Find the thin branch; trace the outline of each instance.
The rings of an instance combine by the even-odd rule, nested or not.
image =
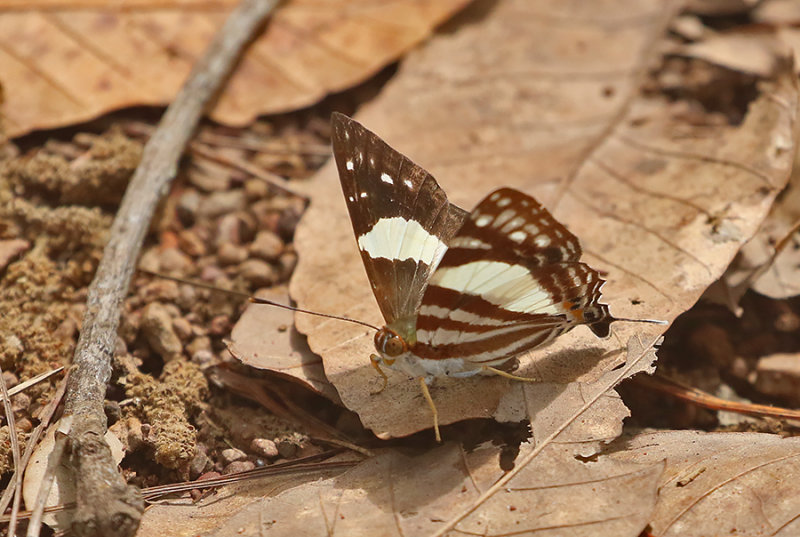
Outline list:
[[[244,0],[231,14],[204,55],[195,66],[187,81],[165,113],[157,130],[145,146],[141,162],[130,183],[110,231],[109,240],[88,293],[87,309],[75,354],[65,398],[65,416],[73,418],[69,435],[69,454],[76,481],[77,505],[72,531],[79,536],[132,536],[137,530],[144,504],[137,488],[127,485],[118,471],[108,446],[103,439],[107,426],[103,405],[122,306],[150,220],[160,199],[166,194],[177,172],[179,161],[206,107],[222,86],[241,52],[261,27],[266,17],[278,4],[278,0]]]

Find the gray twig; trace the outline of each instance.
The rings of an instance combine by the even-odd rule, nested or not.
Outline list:
[[[157,204],[166,193],[177,172],[179,160],[207,105],[221,87],[243,49],[261,27],[266,17],[280,0],[244,0],[232,13],[202,58],[198,61],[184,86],[166,111],[157,130],[145,146],[141,162],[128,187],[110,231],[110,236],[88,294],[87,309],[71,369],[65,400],[65,416],[73,418],[69,434],[69,454],[76,481],[77,507],[72,529],[78,536],[132,536],[138,527],[144,504],[137,489],[127,485],[118,471],[103,437],[107,427],[103,405],[117,333],[121,309],[144,237]]]

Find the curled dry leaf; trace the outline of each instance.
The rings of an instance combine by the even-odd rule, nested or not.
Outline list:
[[[498,462],[500,448],[482,447],[466,454],[454,445],[446,445],[421,455],[414,456],[387,451],[338,476],[302,485],[269,497],[230,501],[236,508],[227,510],[230,517],[205,535],[260,535],[265,533],[278,536],[318,535],[420,536],[434,534],[453,513],[468,505],[503,474]],[[647,523],[657,500],[657,482],[664,466],[657,462],[643,465],[633,462],[620,463],[609,458],[588,462],[575,459],[571,445],[557,445],[543,451],[536,462],[518,474],[509,486],[461,524],[458,529],[468,534],[483,535],[521,534],[545,531],[548,536],[587,536],[594,535],[637,536]],[[149,527],[150,519],[168,514],[155,506],[144,515],[143,528]],[[524,453],[531,446],[522,446]]]
[[[747,290],[751,288],[761,294],[777,299],[781,299],[800,295],[800,233],[797,228],[800,223],[800,170],[797,155],[793,172],[787,187],[776,200],[755,236],[743,246],[739,254],[724,275],[726,302],[737,303]]]
[[[298,333],[294,325],[293,312],[285,309],[257,304],[251,304],[236,324],[231,335],[232,342],[228,349],[233,355],[247,365],[260,369],[269,369],[277,373],[297,378],[316,392],[336,402],[340,401],[336,390],[326,378],[320,357],[311,351],[304,336]],[[257,294],[258,297],[284,304],[289,304],[288,292],[285,286],[277,286]]]
[[[655,1],[608,4],[583,3],[566,13],[550,2],[503,2],[483,11],[470,11],[477,21],[436,39],[408,59],[385,90],[357,119],[435,175],[453,203],[470,208],[494,187],[511,186],[534,195],[583,242],[585,261],[607,274],[604,298],[615,316],[672,320],[696,301],[709,284],[718,278],[743,243],[752,236],[788,178],[795,142],[797,87],[791,68],[784,64],[772,81],[763,84],[742,125],[709,128],[684,120],[679,103],[637,94],[637,77],[649,63],[672,13],[668,4]],[[290,289],[299,306],[312,310],[345,315],[376,324],[383,324],[357,252],[335,169],[330,163],[308,184],[313,202],[295,234],[299,261]],[[511,382],[500,378],[438,380],[433,391],[443,422],[494,415],[501,403],[504,408],[544,407],[530,400],[552,400],[550,384],[593,383],[625,359],[625,342],[636,332],[648,346],[662,330],[652,326],[615,322],[610,340],[600,340],[581,327],[522,360],[518,374],[544,380],[525,387],[526,401],[509,402]],[[308,335],[311,349],[322,356],[326,373],[347,406],[359,414],[364,424],[383,437],[405,435],[430,427],[431,420],[415,381],[391,371],[388,388],[378,396],[369,394],[381,385],[367,358],[373,350],[372,333],[354,325],[296,315],[297,328]]]
[[[644,432],[619,438],[613,445],[621,451],[611,454],[612,459],[643,464],[665,461],[666,466],[659,483],[659,499],[651,520],[652,534],[661,537],[689,537],[715,535],[768,535],[776,537],[793,536],[800,532],[800,497],[797,493],[797,484],[800,477],[797,461],[800,456],[800,438],[781,438],[773,435],[749,433],[705,433],[693,431]]]
[[[51,128],[88,120],[111,110],[131,106],[168,104],[237,1],[185,2],[170,0],[116,3],[99,0],[79,2],[22,2],[11,0],[0,7],[0,79],[5,99],[1,107],[7,135],[15,137],[35,129]],[[468,0],[406,0],[376,3],[368,0],[320,2],[305,0],[288,1],[272,18],[262,36],[251,45],[210,115],[221,123],[244,125],[260,114],[289,111],[316,103],[329,93],[357,85],[426,37],[432,29],[464,6]]]

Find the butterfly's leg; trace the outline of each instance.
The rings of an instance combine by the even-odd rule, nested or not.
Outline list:
[[[490,366],[483,366],[483,371],[488,371],[496,375],[500,376],[514,380],[526,382],[535,382],[539,381],[539,379],[528,377],[524,377],[518,376]]]
[[[380,393],[388,386],[388,378],[387,376],[380,367],[381,357],[373,353],[370,357],[371,364],[381,376],[383,380],[382,387],[377,391],[372,393],[373,396]]]
[[[418,379],[424,396],[432,412],[433,416],[434,428],[436,441],[441,443],[441,437],[439,429],[438,418],[438,411],[432,398],[427,384],[427,377],[419,377]]]

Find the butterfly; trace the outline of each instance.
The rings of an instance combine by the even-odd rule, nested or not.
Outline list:
[[[386,324],[374,336],[376,352],[370,359],[387,384],[382,365],[417,378],[434,415],[435,436],[440,440],[437,411],[427,387],[436,376],[467,377],[479,374],[496,374],[528,381],[497,368],[523,353],[547,343],[579,325],[587,325],[599,338],[608,336],[612,318],[607,305],[600,302],[604,281],[596,270],[580,261],[582,251],[578,239],[534,198],[513,188],[501,188],[490,193],[469,213],[448,202],[446,194],[431,175],[353,119],[339,113],[332,114],[332,145],[338,172],[357,243],[372,289]]]

